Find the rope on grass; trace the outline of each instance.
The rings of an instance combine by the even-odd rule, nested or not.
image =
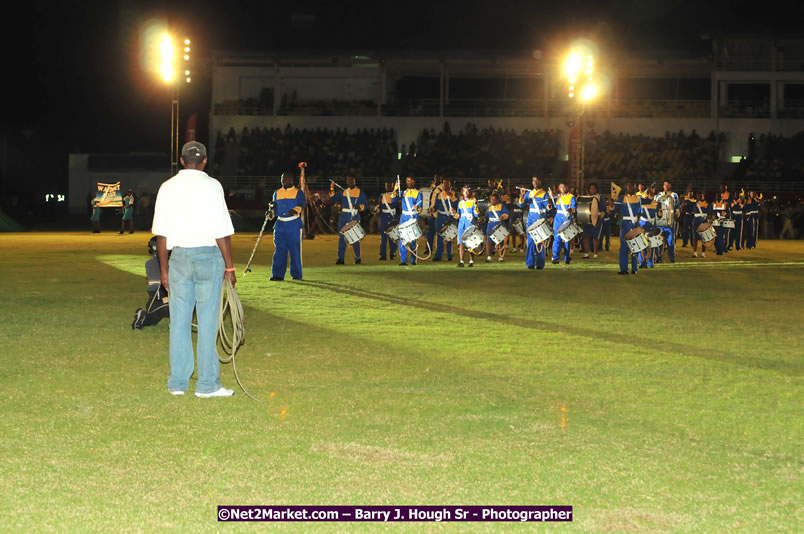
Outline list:
[[[218,359],[225,364],[231,361],[235,377],[238,384],[244,393],[255,401],[264,402],[249,393],[243,385],[239,377],[236,367],[236,353],[239,348],[243,344],[245,336],[245,332],[243,319],[244,315],[242,305],[238,295],[231,283],[228,279],[224,279],[222,289],[221,305],[219,319],[218,334],[223,350],[229,357]],[[231,320],[232,330],[231,338],[225,329],[227,311]]]

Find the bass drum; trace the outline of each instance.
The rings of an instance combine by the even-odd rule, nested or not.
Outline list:
[[[597,196],[583,196],[578,198],[576,203],[577,209],[577,224],[583,227],[584,226],[589,225],[596,226],[599,220],[600,215],[599,206],[599,201]]]
[[[490,202],[487,191],[481,189],[473,190],[473,195],[476,202],[477,207],[480,217],[484,217],[488,209]]]

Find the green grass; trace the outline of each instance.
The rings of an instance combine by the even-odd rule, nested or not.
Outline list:
[[[634,276],[616,277],[616,250],[594,263],[582,260],[537,271],[524,270],[521,253],[507,262],[459,270],[452,262],[404,268],[376,260],[377,237],[364,240],[364,265],[335,266],[335,240],[329,236],[304,243],[305,282],[269,283],[272,243],[264,239],[251,274],[236,284],[246,315],[246,344],[238,354],[238,370],[248,390],[267,401],[258,404],[239,392],[231,399],[174,398],[166,393],[168,324],[132,332],[133,310],[145,303],[146,235],[0,234],[0,273],[2,362],[0,520],[11,531],[208,531],[217,527],[217,504],[573,504],[575,523],[542,525],[542,531],[796,531],[802,526],[803,356],[804,246],[799,242],[760,242],[760,249],[695,260],[679,248],[680,260]],[[514,524],[344,524],[314,525],[324,531],[438,530],[499,532],[532,528]],[[234,237],[235,259],[240,272],[255,240],[253,234]],[[310,531],[313,525],[245,524],[230,528]],[[223,385],[236,388],[230,364],[221,368]]]

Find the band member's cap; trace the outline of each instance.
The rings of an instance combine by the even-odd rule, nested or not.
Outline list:
[[[190,157],[199,158],[207,158],[207,152],[206,147],[201,143],[196,141],[192,141],[183,145],[181,153],[181,157],[186,158]]]

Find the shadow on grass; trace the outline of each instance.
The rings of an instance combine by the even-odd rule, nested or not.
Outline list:
[[[360,298],[366,298],[397,305],[410,307],[419,311],[446,312],[469,318],[498,322],[504,325],[536,330],[563,331],[578,336],[597,340],[601,339],[616,345],[645,346],[657,346],[657,351],[671,354],[676,353],[702,359],[734,364],[756,369],[771,370],[787,375],[798,376],[802,374],[801,366],[790,362],[773,360],[730,352],[718,351],[709,348],[663,340],[659,344],[655,338],[638,337],[631,334],[627,336],[611,334],[605,331],[567,324],[546,322],[535,319],[525,319],[509,315],[503,315],[485,311],[467,309],[440,303],[434,303],[423,300],[405,298],[364,289],[356,290],[344,285],[324,281],[306,280],[300,283],[325,290]]]

